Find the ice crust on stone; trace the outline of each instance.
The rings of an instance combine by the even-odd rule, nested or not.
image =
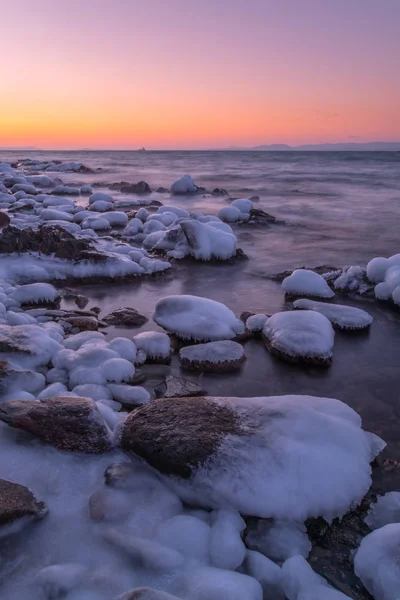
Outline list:
[[[40,302],[54,302],[60,297],[59,293],[55,287],[47,283],[34,283],[20,286],[15,289],[10,296],[14,300],[19,304],[36,304]]]
[[[157,302],[153,318],[156,323],[168,331],[183,339],[191,339],[199,341],[215,341],[234,338],[244,332],[244,325],[227,306],[221,303],[210,299],[187,295],[171,296],[163,298]]]
[[[375,600],[398,600],[400,587],[400,568],[399,564],[400,544],[400,523],[389,524],[374,531],[363,539],[357,552],[354,558],[354,569],[356,574],[361,580],[367,590],[371,593]]]
[[[149,331],[151,332],[143,332],[135,336],[133,340],[138,350],[144,351],[148,358],[156,359],[159,358],[165,359],[169,357],[171,352],[171,346],[170,339],[167,334],[159,332]]]
[[[302,556],[296,556],[287,560],[282,567],[282,586],[288,600],[344,600],[349,597],[330,587],[326,581],[316,573],[312,569]]]
[[[365,311],[359,308],[336,304],[332,304],[305,299],[299,299],[294,302],[294,307],[298,309],[310,310],[318,312],[325,316],[334,325],[341,329],[363,329],[369,327],[373,320],[372,316]]]
[[[315,272],[304,269],[296,269],[290,276],[285,278],[282,283],[282,287],[285,293],[296,296],[303,296],[301,295],[323,298],[331,298],[335,295],[324,278]]]
[[[246,328],[251,332],[261,332],[263,329],[269,317],[267,315],[263,314],[257,314],[250,316],[246,321]]]
[[[334,333],[331,323],[324,315],[314,311],[308,310],[302,311],[292,311],[276,313],[264,324],[263,333],[275,351],[292,358],[313,359],[329,360],[332,356],[334,340]]]
[[[373,282],[377,284],[375,288],[375,295],[378,300],[391,300],[398,306],[400,306],[400,254],[396,254],[388,258],[376,257],[369,262],[366,270],[368,278]]]
[[[194,345],[185,347],[180,350],[180,357],[189,361],[202,363],[207,362],[215,364],[232,361],[233,362],[241,360],[244,356],[244,348],[239,344],[229,340],[223,340]]]
[[[189,175],[184,175],[179,179],[174,182],[171,186],[171,190],[172,194],[178,195],[191,194],[197,192],[197,187],[194,182],[193,178]]]
[[[392,491],[394,492],[389,492],[382,496],[378,496],[377,501],[372,504],[365,519],[365,521],[371,529],[376,529],[392,523],[400,523],[400,492]]]

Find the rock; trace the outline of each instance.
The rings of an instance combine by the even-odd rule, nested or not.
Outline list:
[[[139,181],[138,183],[134,184],[130,184],[121,186],[120,190],[122,193],[126,193],[130,194],[131,193],[139,195],[147,195],[151,193],[152,191],[148,183],[144,181]]]
[[[90,300],[86,297],[82,295],[78,295],[75,300],[75,303],[80,309],[84,309],[87,305],[89,301]]]
[[[20,253],[29,252],[39,252],[46,255],[54,254],[56,258],[66,259],[71,261],[88,260],[103,262],[107,259],[107,255],[97,251],[88,239],[76,237],[62,228],[54,225],[48,225],[44,224],[35,229],[27,228],[21,229],[11,225],[6,226],[2,231],[0,237],[0,254]]]
[[[260,209],[252,208],[250,212],[250,221],[259,224],[277,224],[284,225],[286,221],[279,220],[272,215]]]
[[[127,592],[119,596],[116,600],[181,600],[176,596],[153,588],[147,587],[138,587]]]
[[[228,192],[225,189],[221,188],[216,188],[211,192],[213,196],[228,196]]]
[[[1,229],[9,225],[10,221],[10,218],[6,212],[0,211],[0,229]]]
[[[223,372],[232,371],[240,368],[245,359],[244,351],[242,346],[236,342],[229,340],[224,340],[189,346],[185,347],[180,350],[179,356],[182,368],[190,370],[210,372]]]
[[[89,311],[96,314],[97,315],[99,315],[101,311],[101,308],[100,307],[94,306],[89,309]]]
[[[156,398],[164,397],[165,398],[184,397],[203,396],[207,394],[205,390],[195,382],[182,378],[168,375],[163,383],[157,386],[154,390]]]
[[[74,327],[76,327],[80,330],[87,331],[96,331],[98,328],[98,321],[96,317],[88,316],[72,316],[74,317],[69,317],[64,320],[70,324]]]
[[[140,314],[136,309],[129,307],[122,307],[115,310],[111,313],[103,318],[103,321],[109,325],[131,327],[140,327],[144,325],[148,320],[148,318]]]
[[[95,403],[91,398],[69,396],[48,398],[36,402],[21,400],[7,401],[0,405],[0,420],[14,428],[23,430],[32,434],[60,450],[93,454],[105,452],[111,448],[111,444],[106,427]]]
[[[45,386],[45,379],[43,375],[34,371],[28,370],[16,370],[6,361],[0,361],[0,394],[2,395],[11,393],[15,391],[16,395],[18,395],[18,390],[22,389],[26,392],[31,393],[35,395],[41,392]]]
[[[30,489],[22,485],[0,478],[0,525],[10,524],[16,520],[26,516],[33,517],[37,519],[43,518],[48,513],[48,508],[44,502],[38,500]]]
[[[338,272],[338,276],[342,271],[337,270],[337,267],[333,267],[328,265],[321,265],[314,268],[307,267],[302,265],[294,270],[311,270],[320,275],[323,275],[327,273],[334,272]],[[276,281],[281,282],[286,278],[290,276],[295,271],[293,270],[285,270],[269,277],[269,279]]]
[[[112,190],[116,190],[120,191],[122,187],[127,187],[131,185],[133,185],[126,181],[122,181],[120,182],[116,182],[108,185],[107,187]]]
[[[163,187],[158,187],[156,191],[158,193],[164,193],[164,194],[169,192],[169,190],[167,188]]]

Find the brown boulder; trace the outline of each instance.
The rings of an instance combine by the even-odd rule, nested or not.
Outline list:
[[[94,401],[90,398],[76,397],[54,397],[37,401],[15,400],[7,401],[0,405],[0,419],[11,427],[28,432],[38,437],[45,442],[61,450],[75,452],[94,454],[105,452],[111,448],[111,444],[106,427]]]
[[[6,212],[0,211],[0,228],[2,228],[10,224],[10,218]]]
[[[143,181],[139,181],[138,183],[125,185],[121,186],[120,191],[123,193],[131,193],[139,195],[146,195],[151,193],[152,191],[150,187],[147,182]]]
[[[145,324],[148,320],[148,318],[140,314],[136,309],[128,307],[120,307],[108,315],[103,318],[103,321],[109,325],[131,327],[140,327]]]
[[[38,500],[30,489],[22,485],[0,478],[0,525],[10,524],[16,520],[26,516],[31,516],[35,518],[40,519],[44,517],[48,511],[46,504],[42,501]]]
[[[189,479],[196,468],[214,454],[225,435],[241,433],[237,414],[228,406],[213,402],[212,398],[200,397],[197,398],[176,398],[155,400],[137,410],[130,413],[125,422],[122,433],[120,443],[123,450],[141,457],[163,474],[174,475]]]
[[[65,319],[65,321],[74,327],[76,327],[83,331],[96,331],[98,328],[98,319],[93,316],[73,316]]]

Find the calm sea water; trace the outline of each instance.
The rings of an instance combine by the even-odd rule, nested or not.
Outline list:
[[[0,160],[27,157],[49,160],[81,161],[94,169],[103,169],[95,174],[60,174],[64,182],[109,183],[123,180],[133,182],[144,179],[155,189],[159,186],[169,187],[174,180],[186,173],[191,174],[198,185],[208,188],[223,187],[234,197],[259,196],[259,207],[286,221],[286,225],[263,227],[244,225],[234,227],[239,243],[249,257],[248,261],[217,265],[175,263],[169,273],[160,279],[140,280],[129,285],[84,285],[78,290],[100,307],[103,315],[120,306],[133,306],[151,319],[142,329],[155,329],[151,316],[158,298],[171,294],[195,294],[224,302],[238,314],[245,310],[270,313],[288,308],[280,285],[267,278],[270,274],[300,266],[365,264],[376,255],[388,256],[400,252],[400,153],[338,152],[89,152],[38,153],[0,153]],[[335,301],[365,308],[375,317],[369,334],[349,335],[337,333],[332,367],[326,370],[289,366],[271,357],[258,341],[246,343],[247,362],[240,372],[225,377],[193,375],[193,379],[200,380],[210,394],[247,396],[298,393],[340,398],[359,412],[366,428],[382,436],[388,443],[388,455],[400,459],[400,442],[398,434],[400,422],[400,380],[399,376],[400,336],[400,319],[398,314],[371,301],[355,301],[338,296]],[[225,199],[199,195],[171,199],[169,195],[153,194],[160,201],[214,214],[227,203]],[[148,386],[161,382],[167,367],[154,367],[154,373],[149,373]],[[136,331],[110,328],[109,337],[124,335],[131,337]],[[170,369],[174,374],[181,375],[178,361],[174,358]]]

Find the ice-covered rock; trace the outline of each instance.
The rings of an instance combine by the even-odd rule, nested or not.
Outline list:
[[[89,205],[91,205],[99,201],[103,202],[112,203],[114,202],[113,197],[108,194],[101,192],[96,192],[89,197]]]
[[[171,345],[169,335],[159,332],[152,332],[143,332],[132,338],[138,350],[141,350],[145,352],[148,359],[154,361],[164,361],[170,359],[171,351]]]
[[[135,372],[135,368],[131,362],[123,358],[113,358],[104,362],[101,366],[101,371],[104,376],[108,382],[121,383],[128,380],[132,378]]]
[[[392,491],[394,492],[389,492],[382,496],[378,496],[376,503],[371,504],[370,509],[365,519],[365,521],[371,529],[376,529],[392,523],[400,523],[400,492]]]
[[[302,556],[296,556],[287,560],[282,567],[282,586],[288,600],[349,600],[347,596],[329,586],[327,582],[313,571],[311,567]]]
[[[0,360],[8,359],[11,352],[13,363],[23,368],[34,369],[39,366],[48,364],[54,356],[62,347],[49,333],[46,329],[37,325],[22,325],[10,326],[0,324]]]
[[[35,584],[42,589],[45,598],[50,599],[62,598],[71,592],[81,584],[87,572],[86,568],[78,564],[69,563],[67,564],[54,564],[43,569],[38,572],[35,578]]]
[[[227,206],[219,210],[218,215],[218,216],[222,221],[230,223],[234,223],[238,221],[242,220],[242,215],[241,211],[237,208],[233,206]]]
[[[246,538],[246,546],[251,549],[262,553],[270,559],[279,562],[283,562],[289,558],[296,555],[300,555],[306,558],[311,550],[311,543],[308,538],[306,531],[306,527],[300,522],[283,521],[270,522],[272,521],[263,519],[258,521],[247,529]]]
[[[244,332],[244,324],[234,314],[230,309],[223,304],[210,299],[187,295],[171,296],[163,298],[157,302],[153,318],[158,325],[182,339],[192,339],[198,341],[215,341],[234,338]]]
[[[0,420],[14,428],[21,429],[34,435],[61,450],[94,454],[101,453],[109,450],[111,445],[105,425],[95,403],[89,398],[68,397],[46,398],[37,402],[22,400],[11,400],[0,405]]]
[[[171,186],[171,190],[172,194],[179,195],[189,194],[197,192],[197,187],[194,182],[193,178],[189,175],[184,175],[179,179],[174,182]]]
[[[185,220],[181,222],[181,228],[185,235],[190,249],[190,255],[199,260],[209,261],[213,259],[220,260],[227,260],[236,254],[237,239],[235,235],[218,229],[207,223],[202,223],[195,220]]]
[[[368,289],[368,284],[366,281],[366,270],[359,266],[352,266],[345,269],[341,275],[335,279],[334,284],[334,289],[345,292],[356,292],[360,294],[365,293]]]
[[[72,222],[73,218],[71,214],[56,209],[48,208],[41,211],[40,215],[40,219],[46,221],[55,221],[53,220],[61,221],[65,221]]]
[[[259,552],[248,550],[246,553],[245,565],[246,573],[258,581],[261,585],[263,589],[264,597],[270,600],[284,600],[285,596],[281,587],[282,574],[281,569],[278,565]]]
[[[210,567],[203,567],[188,573],[187,578],[187,592],[184,597],[193,600],[263,600],[263,592],[260,584],[254,578],[232,571]]]
[[[113,383],[108,385],[108,387],[114,400],[120,402],[125,408],[130,409],[147,404],[150,400],[150,394],[146,389],[140,386],[133,386]]]
[[[253,333],[257,333],[262,332],[264,326],[269,318],[268,315],[262,314],[255,314],[247,318],[246,323],[246,327],[249,331]]]
[[[47,514],[48,510],[46,504],[42,501],[37,499],[36,495],[32,491],[26,487],[17,483],[0,478],[0,526],[7,525],[24,517],[33,517],[36,519],[41,519]]]
[[[290,276],[285,278],[282,283],[282,287],[285,293],[294,296],[308,296],[322,298],[331,298],[335,295],[324,278],[320,275],[312,271],[304,269],[297,269]]]
[[[47,283],[34,283],[23,285],[18,287],[12,292],[11,297],[18,303],[22,305],[26,304],[53,303],[58,302],[60,295],[56,288],[52,285]]]
[[[263,336],[269,351],[273,354],[289,362],[307,362],[318,365],[329,365],[332,359],[334,339],[334,332],[330,321],[322,314],[309,310],[284,312],[277,313],[268,319],[263,329]]]
[[[118,337],[110,341],[107,345],[108,348],[118,353],[120,357],[134,363],[137,353],[137,349],[135,344],[130,340],[126,338]]]
[[[242,199],[237,199],[233,201],[232,200],[231,206],[232,206],[238,209],[241,213],[250,214],[250,213],[254,206],[253,202],[249,199],[245,198],[240,198]]]
[[[246,524],[237,511],[223,509],[212,512],[212,525],[210,535],[209,550],[211,562],[214,566],[222,569],[235,570],[242,565],[246,555],[246,548],[242,540],[241,535],[245,528]]]
[[[399,563],[400,547],[400,523],[387,525],[374,531],[363,539],[354,559],[354,569],[357,576],[359,577],[366,588],[373,596],[375,600],[398,600],[400,587],[400,567]]]
[[[120,443],[124,450],[141,457],[160,472],[166,475],[166,481],[186,502],[199,506],[233,509],[247,515],[304,522],[307,517],[323,516],[328,519],[344,514],[353,505],[360,501],[371,485],[371,462],[384,446],[384,442],[375,436],[362,430],[360,417],[349,407],[338,400],[305,396],[283,396],[256,398],[174,398],[154,400],[126,418]]]
[[[174,595],[169,594],[169,593],[148,587],[139,587],[131,590],[119,596],[116,600],[182,600]]]
[[[224,372],[239,369],[245,359],[244,348],[236,342],[229,340],[217,341],[202,344],[188,346],[181,349],[179,355],[181,365],[183,369],[200,371]]]
[[[297,309],[310,310],[318,312],[324,315],[331,322],[334,327],[345,330],[358,330],[368,328],[371,324],[373,320],[372,316],[365,311],[359,308],[342,305],[332,304],[305,299],[300,299],[294,302],[294,307]]]
[[[123,227],[127,225],[128,221],[128,217],[126,213],[118,211],[113,211],[115,212],[104,212],[102,216],[103,216],[103,218],[107,219],[112,227]]]

